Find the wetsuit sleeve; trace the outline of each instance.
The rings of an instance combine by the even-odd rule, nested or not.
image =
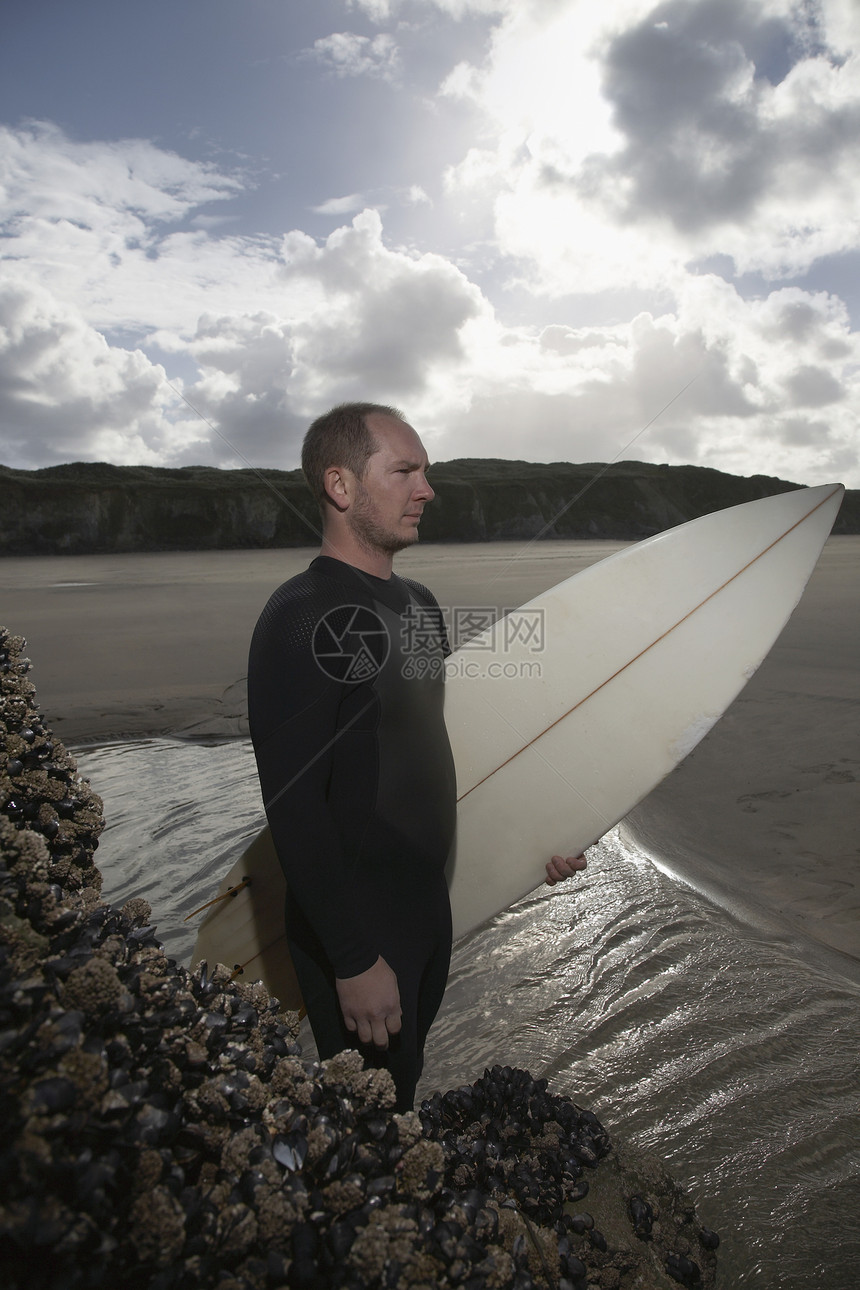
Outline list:
[[[315,662],[312,651],[313,630],[321,614],[312,604],[297,606],[272,599],[257,625],[251,645],[248,670],[249,718],[266,812],[276,849],[291,894],[317,935],[337,977],[353,977],[374,965],[379,949],[368,941],[366,922],[361,915],[362,893],[358,890],[326,797],[339,726],[344,691],[350,688],[326,676]]]

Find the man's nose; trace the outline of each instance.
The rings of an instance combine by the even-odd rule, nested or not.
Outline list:
[[[435,493],[424,473],[422,471],[416,491],[416,497],[420,498],[426,501],[434,500]]]

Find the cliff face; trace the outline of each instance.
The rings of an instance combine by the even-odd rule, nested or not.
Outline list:
[[[318,537],[319,517],[299,471],[226,471],[202,467],[168,469],[79,463],[21,472],[0,466],[0,554],[68,554],[313,545]],[[626,462],[611,465],[558,463],[543,464],[487,459],[463,459],[434,466],[430,475],[437,495],[422,524],[422,540],[463,542],[542,537],[640,539],[705,513],[794,488],[794,484],[770,476],[738,477],[707,468]],[[860,533],[860,492],[847,493],[834,533]]]
[[[79,463],[29,472],[0,468],[0,552],[7,554],[47,554],[291,546],[315,542],[318,523],[317,511],[298,472],[265,472],[262,478],[252,471],[226,471],[194,467],[176,470]]]

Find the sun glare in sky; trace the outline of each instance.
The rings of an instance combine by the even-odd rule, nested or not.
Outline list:
[[[356,397],[401,405],[439,460],[468,456],[601,462],[623,456],[860,487],[857,320],[860,302],[860,9],[853,0],[618,0],[246,0],[154,1],[144,9],[91,0],[74,5],[9,0],[0,65],[0,194],[3,266],[0,286],[0,463],[27,469],[69,460],[295,467],[305,425],[333,402]]]

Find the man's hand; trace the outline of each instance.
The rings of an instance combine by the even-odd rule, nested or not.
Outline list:
[[[551,886],[570,877],[575,873],[584,870],[587,866],[587,861],[584,855],[564,858],[556,855],[547,863],[546,868],[547,875],[546,884]]]
[[[347,1029],[357,1034],[359,1041],[366,1044],[371,1042],[382,1050],[388,1047],[389,1036],[399,1033],[401,1026],[401,1012],[399,991],[396,975],[381,956],[371,968],[356,976],[348,978],[336,978],[336,987],[340,1006]]]

